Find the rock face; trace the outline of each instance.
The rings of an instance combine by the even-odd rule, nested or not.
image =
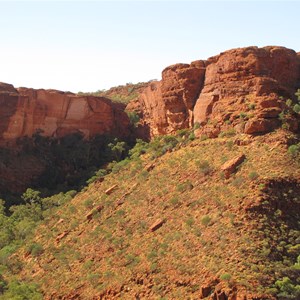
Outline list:
[[[204,81],[205,67],[205,61],[197,61],[190,64],[177,64],[166,68],[162,73],[162,81],[152,82],[144,90],[137,101],[128,105],[126,110],[136,110],[142,117],[144,124],[150,128],[150,135],[152,136],[170,133],[176,130],[186,128],[192,125],[193,121],[193,108],[198,97]]]
[[[278,119],[278,116],[285,107],[285,99],[293,98],[297,87],[299,87],[299,59],[295,51],[280,47],[267,47],[263,48],[251,47],[231,50],[209,59],[208,58],[204,86],[198,99],[194,109],[194,121],[202,124],[206,124],[210,118],[216,121],[219,126],[225,123],[235,125],[242,123],[245,125],[244,131],[249,134],[269,132],[281,124]]]
[[[62,92],[54,90],[37,90],[24,88],[14,89],[12,85],[0,84],[0,102],[1,106],[0,115],[0,140],[5,141],[9,141],[26,136],[30,137],[38,131],[44,136],[61,137],[71,133],[81,132],[85,138],[89,138],[98,134],[103,134],[107,133],[118,136],[126,136],[128,132],[129,120],[121,105],[112,102],[108,99],[102,97],[84,96],[78,96],[74,94]]]
[[[283,47],[270,46],[265,48],[251,47],[234,49],[224,52],[205,61],[197,61],[190,64],[179,64],[168,67],[162,73],[162,80],[151,84],[144,91],[134,105],[130,104],[127,109],[139,111],[142,116],[143,123],[149,125],[151,136],[173,132],[179,129],[190,127],[197,122],[202,126],[198,134],[207,133],[215,136],[220,133],[231,129],[249,134],[265,133],[281,126],[282,122],[278,117],[281,112],[287,108],[285,103],[288,98],[295,99],[294,93],[300,86],[300,55],[294,51]],[[291,130],[298,130],[298,121],[293,120],[298,116],[293,116],[288,121]]]

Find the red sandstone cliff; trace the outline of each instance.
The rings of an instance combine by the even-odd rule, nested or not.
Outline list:
[[[300,86],[300,55],[294,51],[283,47],[270,46],[262,48],[254,47],[240,48],[227,51],[210,58],[206,61],[196,61],[189,64],[178,64],[170,66],[163,70],[161,81],[151,82],[140,94],[139,99],[128,104],[127,109],[138,111],[142,117],[141,124],[148,130],[143,133],[150,136],[171,133],[179,129],[192,127],[196,123],[202,125],[197,134],[207,134],[213,137],[232,128],[236,131],[251,134],[268,132],[280,126],[282,122],[277,116],[286,108],[285,101],[289,98],[293,98],[295,92]],[[103,97],[82,96],[51,90],[37,90],[21,88],[17,90],[11,85],[1,84],[0,89],[0,140],[11,140],[24,136],[30,136],[39,129],[45,135],[58,137],[71,133],[80,131],[88,138],[96,134],[110,133],[123,136],[127,134],[129,123],[128,119],[122,108]],[[294,131],[298,130],[298,123],[297,116],[291,116],[286,121],[290,129]]]
[[[233,128],[237,131],[252,134],[268,132],[282,125],[278,116],[285,107],[286,98],[294,98],[295,90],[300,87],[300,55],[294,51],[283,47],[270,46],[262,48],[254,47],[240,48],[227,51],[210,58],[206,61],[197,61],[190,64],[179,64],[168,67],[162,73],[162,80],[151,84],[147,87],[136,102],[128,104],[127,109],[139,111],[143,117],[141,122],[150,127],[151,136],[173,132],[179,129],[191,127],[196,123],[203,125],[197,132],[215,136],[221,132]],[[298,122],[295,117],[287,120],[291,130],[298,130]]]
[[[78,96],[71,93],[67,93],[54,90],[45,90],[41,89],[37,90],[24,88],[14,89],[12,85],[0,84],[0,103],[1,107],[0,112],[0,140],[5,141],[15,140],[20,137],[28,136],[31,137],[36,131],[40,131],[43,135],[48,136],[59,137],[76,132],[80,132],[87,138],[100,134],[107,133],[118,136],[125,136],[128,134],[129,120],[121,104],[112,103],[109,99],[103,97],[85,96]]]

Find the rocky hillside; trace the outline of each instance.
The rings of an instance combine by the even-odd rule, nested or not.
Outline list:
[[[44,299],[230,299],[248,300],[299,299],[299,267],[297,263],[299,252],[300,172],[299,161],[288,153],[287,146],[295,137],[282,130],[264,136],[252,137],[240,134],[232,137],[220,137],[216,139],[195,140],[186,132],[175,137],[164,137],[147,144],[140,142],[131,152],[131,158],[113,166],[112,173],[95,181],[60,208],[52,208],[23,248],[13,256],[13,262],[8,268],[23,282],[38,284]]]
[[[19,188],[23,205],[8,207],[0,200],[0,300],[23,299],[200,299],[223,300],[300,300],[300,136],[300,55],[289,49],[273,46],[262,48],[252,47],[229,50],[209,59],[167,67],[162,73],[162,80],[149,82],[138,89],[138,96],[125,107],[128,114],[136,120],[131,125],[123,104],[113,103],[108,99],[91,95],[78,95],[51,90],[15,89],[12,85],[0,84],[0,132],[2,147],[0,151],[0,189],[5,190],[4,197],[11,190]],[[65,191],[62,187],[73,187],[82,174],[92,176],[81,190]],[[61,193],[46,197],[38,190],[44,183]],[[140,139],[129,146],[115,137],[123,137],[129,143],[129,136],[152,140],[148,143]],[[25,189],[33,182],[37,183],[33,189]]]

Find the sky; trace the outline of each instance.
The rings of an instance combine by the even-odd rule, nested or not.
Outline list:
[[[195,60],[208,58],[226,50],[239,47],[277,45],[300,51],[300,1],[177,1],[59,1],[0,1],[0,82],[10,83],[17,87],[47,88],[76,92],[90,92],[128,83],[134,83],[161,78],[161,72],[165,67],[177,63],[189,63]]]

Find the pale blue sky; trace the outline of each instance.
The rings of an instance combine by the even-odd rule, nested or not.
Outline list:
[[[300,52],[300,3],[296,1],[229,1],[103,1],[36,1],[28,2],[0,1],[0,36],[1,40],[0,55],[0,82],[8,82],[17,87],[22,86],[38,88],[51,88],[74,91],[93,91],[131,82],[147,81],[151,79],[160,79],[162,70],[168,65],[183,62],[187,63],[199,59],[205,59],[228,49],[254,45],[260,46],[273,45],[282,45]]]

